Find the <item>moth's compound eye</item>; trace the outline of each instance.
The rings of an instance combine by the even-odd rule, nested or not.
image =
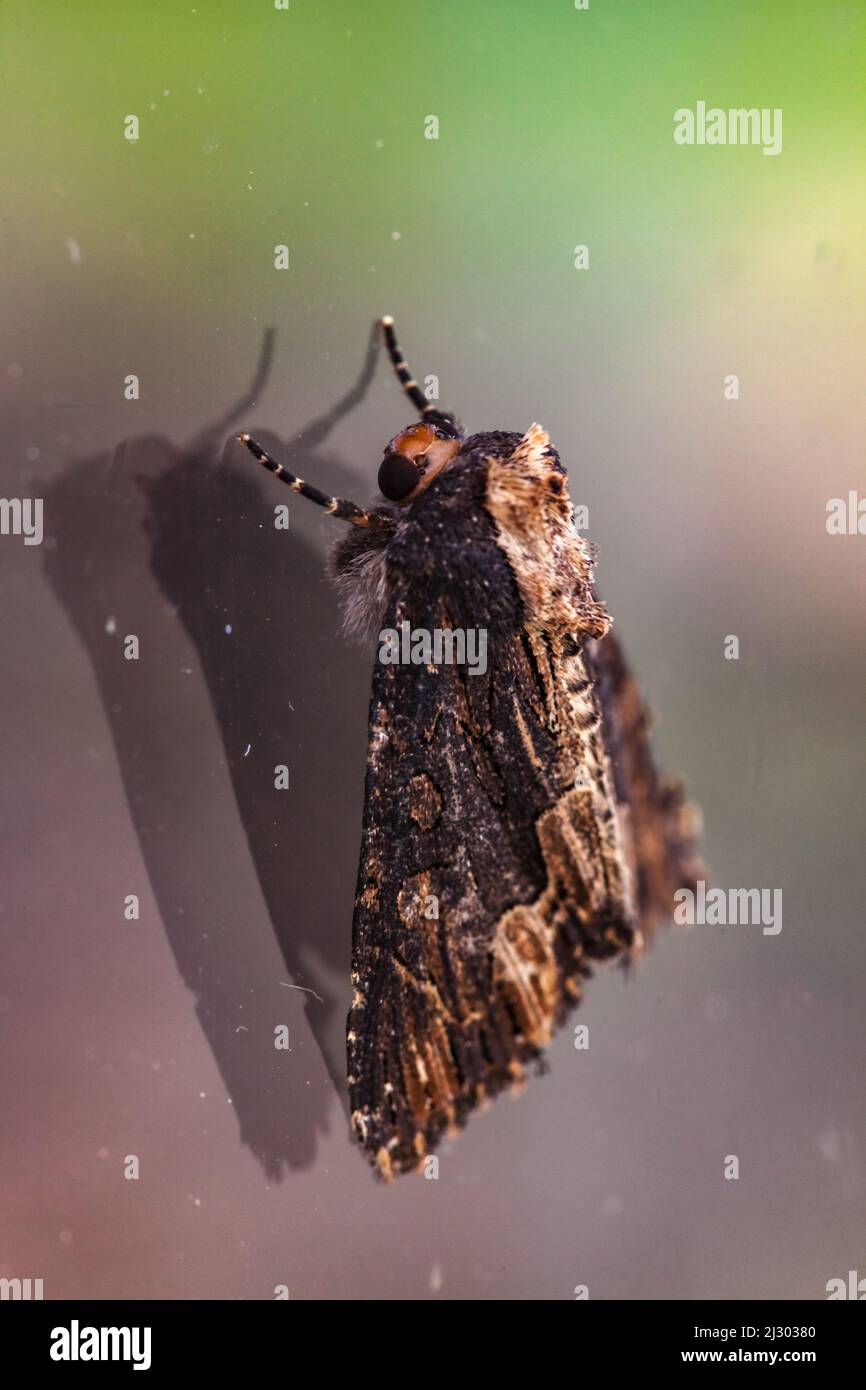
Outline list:
[[[383,496],[390,501],[402,501],[415,489],[423,470],[423,460],[419,463],[403,454],[388,451],[384,456],[378,472],[378,487]]]
[[[459,441],[455,438],[442,437],[437,426],[422,420],[400,432],[388,444],[379,470],[378,479],[380,491],[388,500],[396,502],[412,502],[441,472],[459,451]]]

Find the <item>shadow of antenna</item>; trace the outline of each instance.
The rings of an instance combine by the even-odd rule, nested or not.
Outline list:
[[[256,405],[259,397],[266,385],[272,367],[276,335],[275,330],[272,326],[265,329],[259,359],[252,381],[247,391],[224,414],[215,424],[207,426],[185,447],[185,452],[193,453],[208,452],[219,447],[227,431],[236,420]]]

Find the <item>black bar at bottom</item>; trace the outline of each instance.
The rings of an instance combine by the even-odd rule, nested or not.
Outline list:
[[[331,1373],[343,1348],[350,1365],[365,1357],[363,1340],[390,1325],[368,1308],[363,1329],[355,1330],[351,1311],[330,1311],[331,1334],[323,1341],[307,1304],[286,1302],[3,1301],[0,1305],[0,1333],[5,1365],[63,1377],[78,1372],[97,1376],[100,1369],[157,1376],[186,1369],[256,1378],[267,1360],[272,1371],[320,1356]],[[825,1373],[858,1362],[864,1324],[856,1310],[842,1301],[724,1302],[574,1302],[557,1330],[573,1337],[573,1369],[601,1364],[612,1371],[656,1370],[705,1365],[804,1365]],[[426,1358],[422,1350],[441,1338],[446,1326],[429,1323],[419,1334],[410,1322],[403,1325],[399,1340],[421,1338],[418,1350],[422,1365]],[[485,1357],[495,1362],[498,1348],[485,1331]],[[557,1358],[569,1362],[568,1344],[560,1340]],[[500,1343],[503,1350],[513,1341],[513,1332]],[[335,1319],[346,1320],[338,1333]]]

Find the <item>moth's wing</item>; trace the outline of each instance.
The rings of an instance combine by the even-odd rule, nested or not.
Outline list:
[[[384,628],[484,630],[487,668],[376,663],[373,681],[362,850],[353,933],[353,1003],[349,1018],[349,1081],[354,1130],[385,1176],[418,1165],[447,1129],[460,1127],[475,1106],[519,1078],[577,998],[591,962],[627,951],[636,937],[635,907],[598,703],[583,653],[587,641],[606,632],[610,620],[593,595],[588,554],[573,527],[564,474],[542,431],[525,436],[500,436],[465,452],[413,507],[386,551],[390,601]]]
[[[603,716],[604,742],[612,763],[619,815],[636,892],[642,935],[648,939],[658,921],[672,916],[674,892],[681,888],[695,889],[697,879],[706,875],[699,856],[700,815],[695,805],[687,800],[683,783],[659,776],[650,746],[650,720],[637,684],[624,659],[620,645],[612,633],[601,639],[587,642],[586,658]]]

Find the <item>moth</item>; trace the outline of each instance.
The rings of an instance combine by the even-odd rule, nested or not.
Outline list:
[[[353,925],[352,1002],[348,1018],[348,1081],[353,1132],[383,1179],[419,1167],[443,1137],[461,1130],[470,1114],[499,1093],[519,1085],[576,1003],[595,962],[633,959],[671,909],[674,891],[697,882],[697,817],[680,784],[660,779],[651,753],[646,712],[593,582],[594,549],[575,529],[566,471],[544,429],[533,423],[524,434],[498,430],[467,435],[453,416],[425,399],[398,345],[392,318],[380,320],[385,347],[418,419],[391,438],[377,472],[382,501],[369,508],[326,495],[276,463],[247,433],[237,436],[255,458],[295,491],[350,525],[332,552],[330,565],[349,633],[370,640],[386,633],[422,635],[419,651],[375,662],[372,681],[362,840]],[[487,660],[472,667],[424,642],[424,633],[485,633]]]

